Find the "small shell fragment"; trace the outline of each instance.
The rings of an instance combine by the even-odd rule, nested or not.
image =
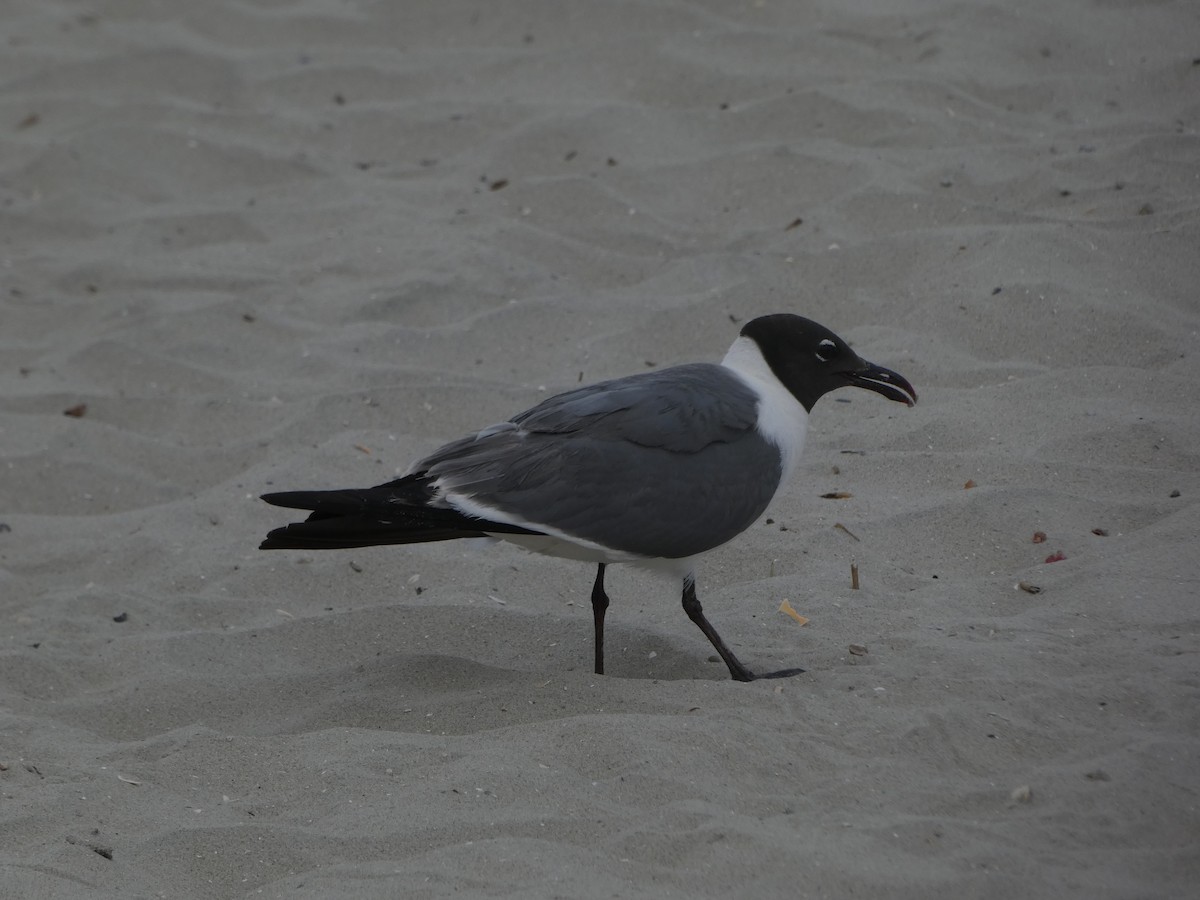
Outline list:
[[[850,644],[848,648],[850,654],[856,656],[866,656],[869,652],[868,648],[864,645],[860,644]]]
[[[1036,594],[1040,593],[1042,589],[1040,586],[1024,581],[1019,581],[1016,586],[1023,591],[1030,594]]]
[[[1031,788],[1027,785],[1023,785],[1014,789],[1010,794],[1010,799],[1013,804],[1027,804],[1031,802],[1033,797]]]

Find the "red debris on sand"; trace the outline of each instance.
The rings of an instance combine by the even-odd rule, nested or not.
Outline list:
[[[1066,558],[1065,554],[1060,549],[1045,559],[1045,563],[1052,563],[1065,560]]]

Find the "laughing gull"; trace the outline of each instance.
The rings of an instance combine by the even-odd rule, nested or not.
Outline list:
[[[406,475],[374,488],[270,493],[261,498],[276,506],[311,511],[307,520],[270,531],[260,549],[333,549],[485,537],[505,540],[529,550],[598,564],[592,591],[595,673],[604,673],[603,626],[609,599],[604,588],[605,565],[624,562],[670,573],[682,579],[682,608],[714,646],[736,681],[783,677],[803,672],[796,668],[757,675],[739,661],[704,615],[695,591],[694,572],[698,558],[746,530],[762,513],[796,466],[811,409],[821,396],[842,386],[859,386],[911,407],[917,400],[913,387],[898,373],[863,360],[841,338],[819,324],[792,314],[775,314],[748,321],[720,364],[688,364],[598,383],[554,396],[512,418],[447,444],[412,465]]]

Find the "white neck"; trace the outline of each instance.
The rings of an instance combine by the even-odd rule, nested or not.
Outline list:
[[[759,398],[757,430],[780,449],[783,473],[781,480],[786,480],[793,472],[802,449],[806,432],[807,412],[796,398],[777,378],[764,358],[757,343],[749,337],[739,336],[730,347],[721,364],[742,378]]]

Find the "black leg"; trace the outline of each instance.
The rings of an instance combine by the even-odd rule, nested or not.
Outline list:
[[[799,668],[789,669],[757,675],[743,665],[725,643],[703,614],[702,607],[696,595],[693,578],[689,577],[684,580],[682,599],[683,608],[689,617],[702,631],[712,644],[727,666],[733,679],[738,681],[745,682],[766,678],[782,678],[801,674],[804,670]]]
[[[599,563],[591,597],[594,621],[594,634],[595,674],[604,674],[604,620],[606,611],[609,605],[609,599],[604,589],[604,575],[606,567],[604,563]]]

